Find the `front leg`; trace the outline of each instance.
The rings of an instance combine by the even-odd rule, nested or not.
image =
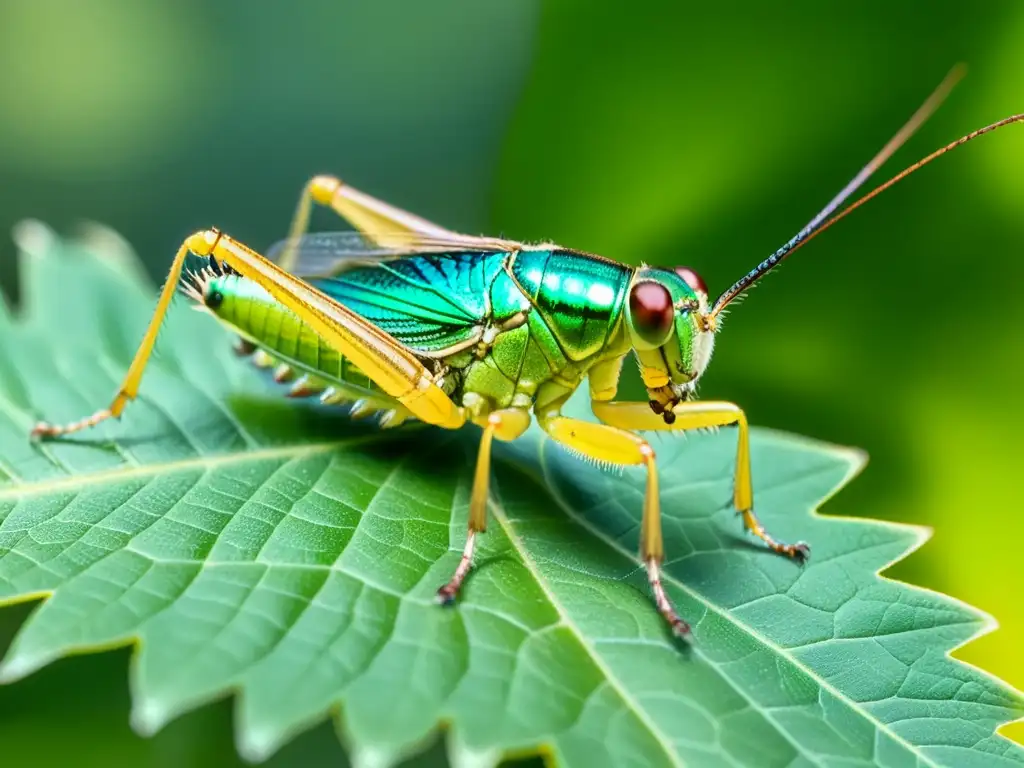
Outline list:
[[[746,528],[774,551],[802,562],[810,556],[809,546],[803,542],[788,544],[780,542],[769,534],[754,513],[748,425],[744,412],[737,404],[721,401],[688,401],[677,403],[672,409],[673,419],[667,421],[662,414],[655,413],[649,404],[633,402],[596,402],[592,404],[594,413],[602,422],[622,428],[640,431],[651,430],[682,430],[737,425],[739,432],[734,487],[734,501],[737,511],[742,515]]]

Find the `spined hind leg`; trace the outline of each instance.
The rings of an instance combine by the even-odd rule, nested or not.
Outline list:
[[[487,519],[487,506],[491,465],[491,446],[494,438],[505,441],[514,440],[525,432],[530,422],[529,412],[517,409],[507,409],[491,412],[482,423],[483,431],[479,447],[470,501],[467,536],[461,559],[451,579],[437,591],[438,601],[446,605],[453,603],[472,565],[476,536],[485,531]]]
[[[295,260],[299,240],[307,232],[314,204],[330,208],[362,233],[370,241],[380,246],[401,249],[416,244],[434,244],[466,249],[486,247],[498,241],[492,239],[461,234],[441,227],[423,218],[373,197],[350,186],[334,176],[320,175],[309,180],[302,192],[289,231],[284,249],[277,258],[278,265],[290,271]]]
[[[388,334],[302,280],[290,274],[229,236],[212,229],[192,234],[178,249],[146,332],[127,373],[110,405],[88,417],[68,424],[38,423],[31,432],[34,438],[61,436],[92,427],[110,418],[119,417],[128,403],[135,398],[159,331],[178,284],[186,258],[190,252],[203,257],[212,256],[262,287],[285,307],[300,316],[321,337],[370,377],[384,392],[425,423],[451,429],[460,428],[466,420],[466,415],[434,381],[433,375],[413,353]]]

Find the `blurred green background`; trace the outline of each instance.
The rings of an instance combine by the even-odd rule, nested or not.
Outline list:
[[[701,271],[714,292],[724,288],[803,225],[893,133],[957,61],[969,64],[969,77],[887,170],[894,171],[963,133],[1024,108],[1024,2],[790,2],[604,4],[589,2],[465,1],[263,4],[232,0],[0,0],[0,231],[29,216],[71,233],[81,220],[101,221],[124,235],[157,278],[185,234],[213,223],[259,248],[283,236],[301,184],[314,172],[336,172],[356,186],[455,229],[562,243],[634,263],[689,264]],[[804,250],[732,313],[701,392],[743,403],[754,422],[868,450],[872,464],[826,511],[932,525],[933,541],[890,574],[954,595],[994,614],[1003,627],[956,654],[1024,687],[1024,569],[1021,565],[1020,435],[1024,422],[1024,304],[1015,292],[1024,279],[1024,128],[1014,127],[957,151],[874,202]],[[186,716],[152,740],[137,739],[128,728],[127,652],[65,660],[0,693],[0,759],[7,765],[232,765],[229,702]],[[273,765],[341,765],[342,753],[325,725],[278,754]],[[0,610],[0,650],[31,607]],[[0,239],[0,283],[14,287],[13,243]],[[318,226],[338,226],[324,214]]]

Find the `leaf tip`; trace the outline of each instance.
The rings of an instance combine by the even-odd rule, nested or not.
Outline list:
[[[43,657],[16,654],[4,660],[0,667],[0,684],[8,684],[22,679],[38,669],[46,665],[51,659]]]
[[[52,229],[37,219],[25,219],[16,223],[12,229],[11,236],[19,251],[30,256],[40,256],[55,245],[57,236]]]
[[[399,758],[394,752],[380,748],[379,746],[362,746],[354,749],[350,757],[353,768],[389,768],[397,762]]]
[[[447,751],[448,760],[452,768],[493,768],[501,762],[503,755],[501,750],[495,749],[477,749],[469,747],[454,738],[450,738]]]
[[[139,735],[149,737],[158,732],[171,717],[170,712],[155,699],[142,697],[136,693],[134,698],[130,720],[132,727]]]
[[[859,473],[868,464],[870,456],[867,450],[858,447],[846,446],[836,446],[836,450],[846,456],[851,465],[854,474]]]
[[[281,745],[282,740],[280,734],[268,729],[257,729],[249,728],[241,730],[236,739],[236,746],[239,754],[246,762],[255,764],[263,762],[269,758]]]

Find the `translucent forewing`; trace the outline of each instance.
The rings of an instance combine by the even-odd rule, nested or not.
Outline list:
[[[301,237],[293,254],[292,273],[300,277],[332,277],[354,267],[419,254],[432,253],[439,254],[509,252],[525,249],[522,244],[495,238],[469,238],[454,240],[444,240],[411,233],[404,238],[408,242],[385,247],[377,244],[372,237],[354,231],[309,233]],[[284,253],[289,240],[285,239],[273,245],[268,251],[268,258],[276,263]]]
[[[506,255],[524,247],[516,243],[494,239],[468,238],[451,241],[410,233],[401,237],[409,246],[379,245],[372,236],[354,232],[332,232],[303,235],[289,253],[295,275],[385,331],[416,354],[431,358],[453,353],[477,343],[489,321],[501,321],[503,304],[490,296],[495,282],[506,267]],[[270,259],[280,257],[292,241],[284,240],[270,249]]]

